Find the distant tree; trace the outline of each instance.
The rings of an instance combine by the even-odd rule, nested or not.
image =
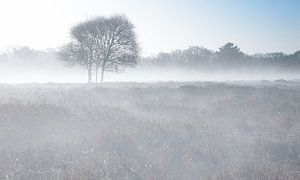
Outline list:
[[[155,66],[173,68],[197,68],[202,67],[203,64],[207,65],[209,61],[213,58],[214,54],[213,51],[209,50],[208,49],[196,46],[191,46],[187,49],[183,50],[177,50],[173,51],[170,53],[166,53],[162,52],[157,54],[157,55],[152,57],[144,58],[144,63],[148,62],[147,63]]]
[[[298,73],[300,65],[300,51],[296,51],[295,53],[291,54],[285,54],[280,52],[270,53],[262,54],[264,53],[250,55],[243,53],[238,46],[231,43],[226,43],[225,45],[221,46],[217,52],[202,47],[194,46],[190,46],[189,48],[182,50],[176,50],[170,53],[161,52],[154,56],[143,58],[142,64],[146,67],[156,67],[179,68],[184,68],[207,70],[251,70],[261,70],[263,71],[267,69],[275,70],[292,70]]]
[[[20,47],[16,47],[12,48],[9,52],[6,53],[7,58],[10,59],[11,62],[20,63],[24,65],[26,64],[29,65],[33,63],[36,63],[41,62],[46,59],[50,59],[51,54],[49,52],[45,51],[35,50],[26,46],[22,46]]]
[[[158,62],[160,66],[163,67],[172,67],[174,63],[175,63],[173,58],[171,54],[170,53],[166,53],[160,52],[162,53],[157,54],[156,58],[157,64]]]
[[[189,48],[183,51],[182,56],[182,61],[186,63],[185,64],[191,67],[199,68],[200,67],[207,64],[209,60],[213,57],[213,52],[205,48],[196,46],[190,46]]]
[[[98,69],[101,69],[101,82],[103,82],[105,71],[118,71],[121,67],[128,66],[132,66],[136,65],[139,54],[139,49],[135,32],[134,27],[128,19],[124,16],[113,16],[111,17],[98,17],[82,23],[74,27],[71,32],[72,42],[61,48],[58,54],[60,58],[70,63],[79,65],[86,68],[88,73],[88,82],[91,82],[92,73],[92,69],[95,68],[96,74],[96,83],[98,80]]]
[[[289,59],[293,62],[298,63],[300,66],[300,50],[298,51],[297,51],[289,56]]]
[[[27,59],[31,60],[36,58],[35,57],[37,56],[37,51],[34,50],[29,48],[30,47],[24,46],[22,47],[17,47],[12,49],[11,54],[11,58],[14,59],[21,59],[25,60],[23,59],[29,60]]]
[[[277,60],[283,59],[287,56],[283,53],[281,52],[275,52],[273,53],[268,53],[266,54],[266,58]]]
[[[264,60],[265,59],[272,61],[272,63],[276,62],[275,63],[279,62],[283,60],[285,60],[289,57],[287,55],[281,52],[277,52],[273,53],[269,53],[265,54]]]
[[[233,64],[237,65],[238,61],[242,59],[245,56],[243,52],[240,51],[240,48],[232,43],[227,43],[218,49],[220,50],[216,52],[217,58],[222,62],[226,63],[228,65]]]
[[[174,68],[178,68],[182,66],[181,61],[182,63],[183,50],[175,50],[171,52],[172,63],[172,67]]]
[[[281,53],[283,54],[279,53],[276,57],[275,55],[274,61],[272,61],[272,64],[276,64],[275,63],[282,65],[280,66],[284,66],[297,71],[298,72],[299,72],[300,66],[300,51],[296,51],[295,53],[287,55],[288,54]]]

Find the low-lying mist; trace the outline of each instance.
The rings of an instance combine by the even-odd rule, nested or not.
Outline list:
[[[177,50],[170,53],[160,53],[154,56],[146,57],[142,57],[131,66],[126,68],[126,63],[117,65],[117,72],[105,71],[104,76],[104,82],[159,82],[174,81],[178,82],[191,81],[246,81],[275,80],[279,79],[290,80],[300,79],[300,73],[299,69],[300,65],[300,50],[292,54],[277,53],[273,53],[253,55],[248,55],[242,52],[238,47],[231,43],[227,43],[215,52],[211,50],[196,46],[192,46],[184,50]],[[86,66],[85,61],[79,59],[75,61],[74,59],[70,62],[59,56],[60,50],[39,51],[31,49],[27,47],[18,47],[6,53],[0,54],[0,83],[83,83],[88,82],[88,72]],[[92,82],[96,82],[96,68],[98,71],[98,80],[99,82],[101,72],[95,60],[91,65]]]
[[[285,80],[295,80],[300,79],[300,73],[275,69],[237,70],[222,69],[216,70],[199,70],[184,68],[176,68],[178,69],[163,67],[165,68],[151,67],[144,67],[137,65],[136,67],[127,68],[120,72],[105,72],[104,82],[163,82],[172,81],[176,82],[195,81],[214,81],[218,82],[227,81],[249,81],[272,80],[284,79]],[[31,64],[30,66],[25,64],[8,64],[0,66],[0,83],[7,83],[11,84],[22,83],[87,83],[87,75],[86,70],[75,67],[67,67],[62,63],[58,61],[52,61],[51,63],[45,64]],[[92,82],[96,82],[94,78]]]

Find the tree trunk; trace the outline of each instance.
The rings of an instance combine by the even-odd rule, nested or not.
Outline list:
[[[98,69],[97,65],[95,71],[96,75],[95,73],[96,77],[95,76],[96,79],[95,80],[97,85],[98,81]]]
[[[104,75],[105,68],[105,64],[103,64],[101,72],[101,83],[103,83]]]
[[[87,69],[88,73],[88,83],[91,83],[92,77],[92,69],[90,68]]]

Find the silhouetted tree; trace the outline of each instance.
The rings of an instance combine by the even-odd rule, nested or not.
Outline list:
[[[211,60],[213,56],[213,52],[205,48],[200,47],[196,46],[192,46],[187,49],[183,51],[182,56],[182,61],[190,67],[193,67],[200,68],[204,65],[207,65],[210,60]]]
[[[231,67],[239,65],[244,57],[245,56],[243,52],[240,51],[240,48],[232,43],[227,43],[218,49],[220,50],[216,52],[216,55],[218,60],[222,65],[223,66]]]
[[[95,50],[95,41],[93,37],[92,38],[91,33],[93,29],[90,22],[89,21],[87,22],[81,23],[75,26],[71,29],[71,42],[61,48],[60,49],[58,53],[60,59],[61,59],[72,65],[78,65],[86,69],[88,74],[88,83],[90,83],[92,79],[92,71],[93,65],[95,62],[94,54]]]
[[[139,49],[137,41],[136,35],[133,24],[124,16],[118,16],[120,15],[107,18],[100,17],[93,20],[95,28],[95,34],[97,50],[96,51],[96,74],[98,74],[98,68],[101,68],[101,82],[103,82],[104,74],[105,71],[118,71],[121,66],[133,66],[137,64],[137,60],[139,55]]]
[[[139,49],[133,24],[124,16],[114,16],[110,17],[98,17],[82,23],[74,27],[71,32],[72,42],[60,49],[59,56],[62,59],[74,64],[80,65],[88,70],[88,82],[91,82],[92,70],[94,67],[96,71],[96,83],[98,79],[98,69],[101,69],[101,82],[103,82],[104,74],[105,71],[118,71],[121,66],[132,66],[137,64],[137,59],[139,55]]]
[[[227,43],[218,49],[220,50],[218,51],[217,52],[218,57],[225,58],[238,58],[243,57],[244,54],[240,51],[240,48],[232,43]]]

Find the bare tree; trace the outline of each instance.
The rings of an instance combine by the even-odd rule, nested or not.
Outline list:
[[[134,29],[134,27],[130,21],[124,16],[114,16],[107,18],[97,18],[93,20],[96,28],[97,38],[97,49],[96,71],[97,73],[99,68],[101,68],[101,82],[103,82],[104,74],[105,71],[117,71],[123,66],[132,66],[136,64],[139,53],[139,48],[137,43],[136,36]]]
[[[92,73],[92,69],[95,68],[96,76],[96,83],[98,80],[98,71],[101,70],[101,82],[103,82],[105,71],[118,71],[121,67],[128,66],[132,66],[136,64],[139,53],[139,49],[134,30],[134,26],[130,22],[125,16],[113,16],[111,17],[98,17],[80,24],[72,28],[71,32],[72,42],[60,49],[59,56],[64,60],[73,64],[76,64],[86,68],[88,72],[88,81],[91,82]]]
[[[60,58],[61,59],[72,65],[78,65],[86,69],[88,74],[88,82],[90,83],[92,80],[92,74],[93,66],[95,62],[95,52],[96,44],[94,36],[93,38],[93,33],[94,27],[92,27],[92,23],[90,21],[86,21],[88,22],[81,23],[75,26],[71,29],[71,42],[61,48],[60,49],[58,54]]]

